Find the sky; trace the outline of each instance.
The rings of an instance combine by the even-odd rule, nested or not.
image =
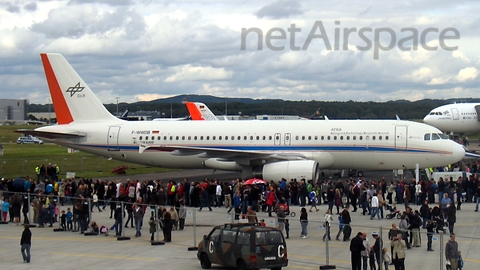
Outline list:
[[[229,1],[213,0],[55,0],[1,0],[0,8],[0,99],[28,99],[30,103],[43,104],[51,103],[39,54],[43,52],[62,53],[103,103],[146,101],[183,94],[198,94],[225,97],[270,98],[290,100],[357,101],[374,101],[464,98],[480,98],[480,1],[468,0],[425,0],[421,1],[341,0],[332,1],[316,0]]]

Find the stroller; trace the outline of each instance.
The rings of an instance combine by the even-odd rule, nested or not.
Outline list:
[[[400,210],[396,209],[396,207],[393,207],[389,205],[385,205],[386,209],[390,211],[385,217],[387,218],[385,219],[394,219],[392,218],[397,217],[397,219],[399,219],[401,218],[401,214]]]

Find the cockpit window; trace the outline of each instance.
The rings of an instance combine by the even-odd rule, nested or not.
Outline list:
[[[424,140],[427,140],[425,141],[430,140],[431,135],[432,134],[428,133],[424,135]]]
[[[448,139],[450,138],[446,135],[442,133],[440,133],[438,134],[441,139]]]
[[[438,134],[434,133],[432,135],[432,140],[439,140],[440,138],[440,136]]]

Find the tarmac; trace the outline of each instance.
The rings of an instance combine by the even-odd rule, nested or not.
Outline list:
[[[202,269],[194,251],[188,251],[189,248],[198,245],[204,235],[208,234],[213,226],[231,222],[234,215],[229,215],[225,207],[209,209],[205,208],[200,212],[193,208],[188,208],[185,230],[172,232],[172,242],[164,245],[151,246],[148,222],[150,212],[145,215],[141,237],[135,237],[135,228],[124,228],[124,233],[130,240],[119,241],[111,234],[107,237],[103,235],[85,236],[77,232],[53,231],[54,228],[59,228],[56,222],[53,228],[31,228],[32,234],[31,264],[24,264],[20,252],[20,239],[23,228],[12,223],[0,225],[0,264],[3,269],[29,269],[34,267],[40,269]],[[309,216],[308,234],[306,239],[300,238],[299,206],[292,206],[291,211],[297,213],[296,217],[290,217],[290,237],[287,242],[289,264],[287,269],[319,269],[319,266],[327,264],[327,243],[328,245],[328,264],[336,266],[336,269],[351,269],[350,262],[349,242],[335,241],[338,226],[335,214],[332,226],[332,241],[323,242],[322,237],[325,231],[322,225],[327,205],[319,205],[319,211],[308,212]],[[457,222],[455,226],[456,239],[465,261],[465,269],[480,269],[480,259],[478,255],[480,248],[480,212],[474,212],[475,203],[463,203],[461,211],[457,211]],[[434,252],[427,252],[425,230],[421,230],[422,246],[407,250],[406,269],[413,270],[421,269],[430,270],[446,269],[443,248],[448,238],[448,234],[435,234],[433,244]],[[382,237],[385,246],[389,247],[387,234],[392,223],[399,223],[398,219],[371,220],[369,216],[363,216],[359,211],[351,212],[352,222],[352,238],[359,231],[366,232],[373,246],[371,232],[378,232]],[[107,205],[106,211],[99,213],[95,207],[92,217],[99,225],[111,226],[114,222],[109,216],[110,212]],[[259,212],[257,217],[266,219],[267,226],[275,226],[277,220],[268,217],[267,213]],[[213,265],[211,269],[225,269],[221,266]],[[163,239],[161,232],[156,236],[157,241]],[[412,209],[420,209],[415,204]],[[71,206],[64,205],[61,210]],[[195,218],[197,226],[193,226]]]

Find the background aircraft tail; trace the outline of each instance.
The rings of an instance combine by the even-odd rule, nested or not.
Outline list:
[[[113,116],[105,107],[62,55],[54,53],[42,53],[41,57],[44,69],[58,124],[66,124],[74,122],[79,122],[86,121],[90,122],[101,121],[120,121],[117,117]]]

